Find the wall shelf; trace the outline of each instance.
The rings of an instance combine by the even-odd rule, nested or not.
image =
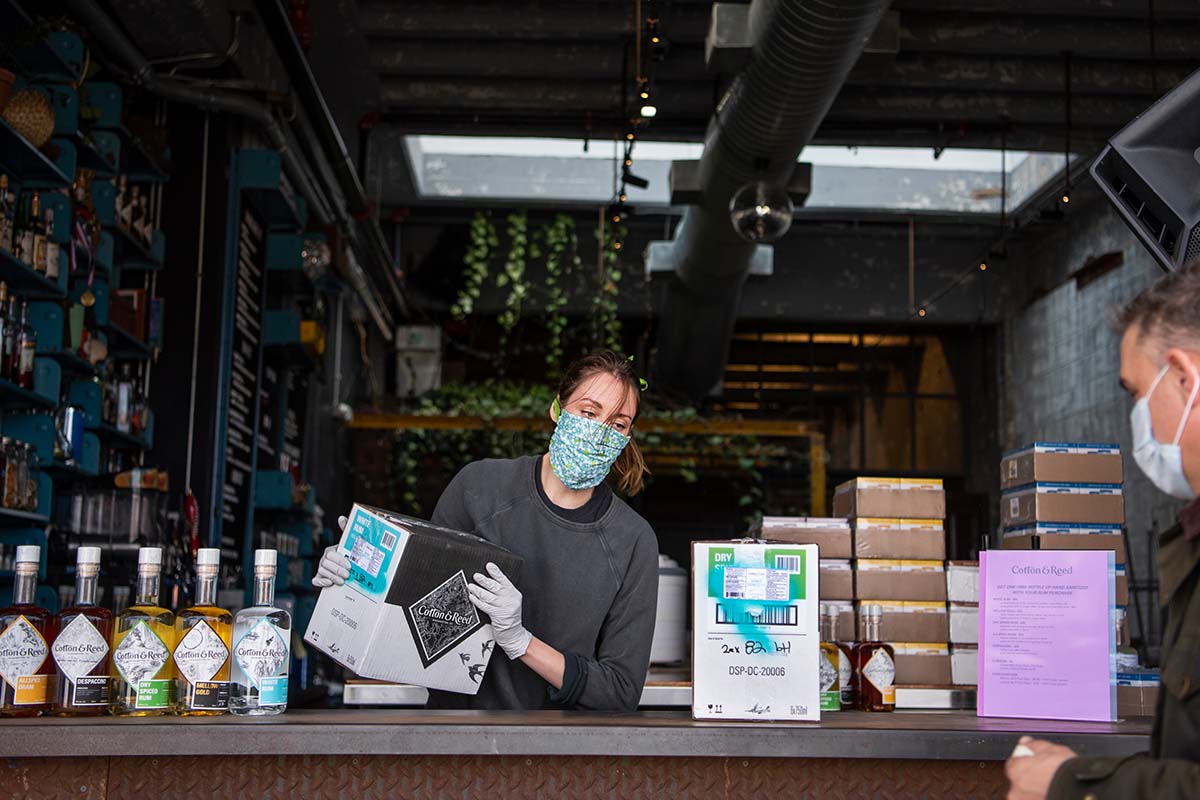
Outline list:
[[[65,373],[67,372],[89,376],[98,374],[98,368],[73,352],[61,351],[44,352],[39,350],[38,356],[52,359],[59,363]]]
[[[0,118],[0,165],[5,173],[14,177],[23,189],[58,188],[69,188],[73,181],[52,161],[4,121]]]
[[[132,359],[149,359],[152,354],[150,347],[143,341],[112,322],[102,327],[108,338],[109,351],[110,357]]]
[[[7,284],[10,292],[28,299],[63,299],[67,294],[42,274],[33,269],[6,250],[0,248],[0,279]]]
[[[123,432],[114,427],[106,425],[101,425],[86,428],[91,432],[96,434],[101,441],[107,442],[110,447],[131,450],[143,450],[151,448],[150,442],[145,438]]]
[[[49,523],[49,517],[39,514],[29,512],[0,508],[0,527],[9,528],[43,527]]]
[[[114,127],[103,126],[103,130],[113,133],[119,138],[123,165],[122,174],[126,176],[129,183],[162,183],[169,179],[168,173],[149,152],[144,143],[122,125]],[[102,127],[97,125],[98,131]]]
[[[23,389],[10,381],[0,378],[0,408],[5,410],[24,409],[54,409],[56,405],[54,400],[30,390]]]

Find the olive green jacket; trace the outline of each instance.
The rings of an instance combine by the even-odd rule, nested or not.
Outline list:
[[[1161,535],[1159,556],[1160,600],[1165,610],[1165,622],[1160,690],[1150,752],[1123,758],[1076,758],[1065,762],[1055,775],[1047,795],[1048,800],[1087,800],[1150,798],[1157,800],[1200,798],[1200,536],[1187,539],[1179,525]]]

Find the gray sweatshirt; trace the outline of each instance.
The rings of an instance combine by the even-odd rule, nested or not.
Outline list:
[[[517,584],[523,595],[523,625],[534,636],[563,653],[567,663],[565,684],[560,692],[519,661],[511,661],[497,648],[476,696],[431,691],[430,708],[515,709],[573,708],[609,711],[636,711],[645,680],[655,624],[658,582],[658,543],[650,525],[616,496],[598,522],[582,524],[569,521],[556,514],[539,496],[534,476],[537,456],[510,460],[486,460],[470,464],[456,476],[441,496],[432,519],[435,524],[476,534],[521,556],[525,560]]]

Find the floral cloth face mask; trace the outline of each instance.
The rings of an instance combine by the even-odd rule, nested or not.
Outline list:
[[[569,488],[575,490],[594,488],[604,480],[611,468],[630,441],[630,437],[617,431],[598,421],[560,410],[555,430],[550,443],[549,453],[551,467],[557,477]]]

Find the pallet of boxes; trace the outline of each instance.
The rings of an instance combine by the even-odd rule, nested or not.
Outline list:
[[[890,677],[882,669],[869,676],[863,668],[855,672],[857,686],[891,677],[894,684],[883,695],[893,697],[896,708],[946,708],[963,706],[973,701],[973,692],[955,690],[951,659],[944,520],[946,506],[944,489],[941,480],[880,478],[858,478],[836,487],[833,504],[834,514],[848,517],[852,530],[854,605],[860,635],[866,620],[878,627],[878,638],[894,650],[894,670]]]
[[[1002,497],[1001,501],[1002,547],[1006,549],[1082,550],[1113,550],[1116,562],[1114,624],[1117,647],[1118,713],[1122,716],[1153,715],[1157,692],[1157,677],[1153,671],[1142,669],[1130,645],[1126,614],[1129,597],[1126,550],[1123,529],[1125,519],[1122,458],[1118,445],[1058,442],[1038,442],[1004,456],[1001,466]]]

